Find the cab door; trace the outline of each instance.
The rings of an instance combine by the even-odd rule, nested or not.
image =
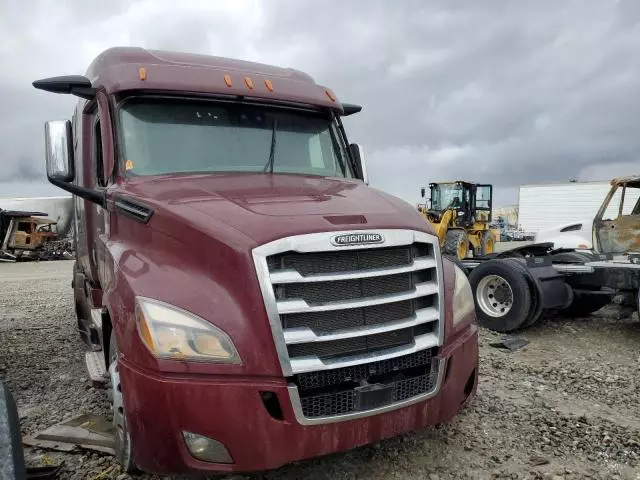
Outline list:
[[[486,223],[490,223],[492,219],[492,185],[488,184],[478,184],[476,187],[474,199],[474,214],[476,222]]]

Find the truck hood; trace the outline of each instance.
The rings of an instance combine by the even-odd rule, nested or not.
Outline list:
[[[131,179],[119,187],[116,193],[128,196],[153,208],[154,213],[148,225],[175,236],[179,235],[176,229],[194,227],[214,237],[224,236],[224,229],[235,230],[234,237],[240,233],[260,244],[285,236],[322,231],[380,228],[405,228],[433,233],[432,229],[418,212],[407,203],[355,180],[285,174],[234,174],[169,175]]]

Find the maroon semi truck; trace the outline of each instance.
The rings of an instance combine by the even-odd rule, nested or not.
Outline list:
[[[47,172],[50,182],[74,195],[77,253],[72,282],[79,329],[88,346],[87,365],[95,382],[103,381],[112,405],[116,453],[124,469],[164,473],[254,471],[364,445],[451,419],[475,396],[478,360],[477,331],[472,294],[465,273],[441,255],[434,231],[409,204],[370,187],[359,145],[348,143],[341,117],[361,111],[359,106],[339,102],[333,93],[300,71],[223,58],[135,48],[112,48],[97,56],[84,76],[54,77],[33,82],[37,89],[80,97],[72,120],[45,123]]]

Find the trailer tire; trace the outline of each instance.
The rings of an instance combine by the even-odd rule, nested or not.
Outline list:
[[[480,325],[497,332],[510,332],[521,328],[527,320],[532,306],[531,290],[526,277],[519,268],[513,265],[511,261],[500,259],[495,259],[482,263],[473,270],[469,276],[469,280],[474,294],[477,318]]]
[[[446,254],[455,256],[457,259],[462,260],[467,257],[469,246],[468,236],[465,230],[458,229],[447,230],[445,240],[444,251]]]
[[[116,339],[115,330],[112,330],[110,335],[109,352],[109,364],[108,368],[109,376],[107,387],[113,412],[114,436],[114,448],[116,456],[123,472],[130,473],[136,473],[139,471],[136,466],[134,461],[131,440],[128,430],[127,425],[126,413],[123,400],[123,392],[121,387],[117,361],[119,352]],[[115,418],[119,418],[118,422]]]

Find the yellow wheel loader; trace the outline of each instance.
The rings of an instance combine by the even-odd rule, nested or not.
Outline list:
[[[463,181],[429,183],[430,196],[417,208],[433,226],[439,238],[441,247],[444,254],[457,257],[460,261],[467,257],[471,250],[476,257],[486,255],[494,252],[496,237],[490,228],[492,203],[492,185],[486,184],[479,184]],[[425,199],[426,192],[424,186],[420,192]]]

